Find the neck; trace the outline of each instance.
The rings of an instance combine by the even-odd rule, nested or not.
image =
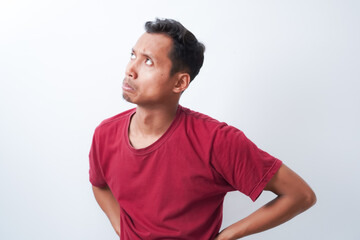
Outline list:
[[[140,134],[144,136],[158,136],[163,134],[170,126],[176,115],[178,104],[177,105],[154,107],[149,107],[137,106],[136,112],[131,121],[130,132],[136,134]]]

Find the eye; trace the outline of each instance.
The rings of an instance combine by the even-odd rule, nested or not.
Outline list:
[[[131,54],[130,59],[135,59],[136,57],[134,53],[132,51]]]
[[[153,65],[153,61],[149,58],[147,58],[145,62],[146,64],[150,66]]]

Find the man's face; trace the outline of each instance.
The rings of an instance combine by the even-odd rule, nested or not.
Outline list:
[[[169,37],[163,34],[154,34],[144,33],[138,40],[135,46],[133,47],[130,60],[126,68],[125,77],[123,83],[123,96],[125,100],[140,105],[151,105],[165,103],[174,97],[173,89],[175,82],[175,75],[170,78],[170,72],[172,65],[172,63],[168,56],[173,46],[173,40]]]

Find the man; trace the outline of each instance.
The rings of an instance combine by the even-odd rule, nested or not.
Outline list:
[[[170,19],[158,20],[144,24],[146,31],[133,47],[123,83],[123,98],[135,104],[137,108],[126,111],[104,121],[96,128],[90,153],[90,178],[96,200],[109,219],[113,227],[122,240],[153,239],[207,239],[225,240],[236,239],[274,227],[288,220],[312,206],[317,199],[309,186],[295,173],[283,164],[280,160],[259,149],[239,130],[211,118],[203,114],[192,111],[179,105],[180,97],[198,73],[203,63],[204,45],[197,41],[196,37],[178,22]],[[219,233],[222,219],[222,206],[225,194],[236,190],[241,191],[255,201],[263,190],[269,190],[278,195],[275,199],[247,217],[231,225]]]

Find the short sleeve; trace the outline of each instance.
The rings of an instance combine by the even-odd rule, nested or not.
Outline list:
[[[92,185],[93,185],[97,187],[105,187],[107,184],[104,177],[101,167],[99,156],[100,156],[98,142],[96,138],[96,133],[95,131],[93,138],[89,154],[89,179]]]
[[[236,190],[238,190],[248,196],[254,201],[259,197],[266,185],[281,166],[282,162],[278,159],[272,156],[266,152],[258,148],[253,142],[248,139],[242,131],[230,126],[225,125],[219,129],[214,140],[212,155],[212,164],[217,172]]]

